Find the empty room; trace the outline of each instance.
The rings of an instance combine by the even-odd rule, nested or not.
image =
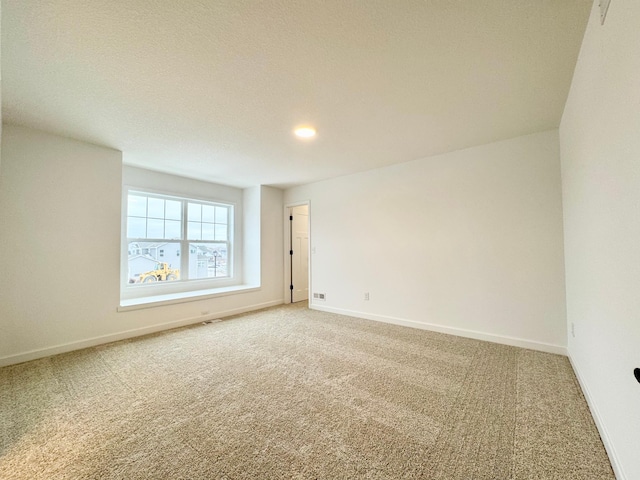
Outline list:
[[[326,479],[357,478],[625,480],[640,479],[640,248],[640,3],[634,0],[366,0],[167,1],[1,0],[0,299],[0,479]]]

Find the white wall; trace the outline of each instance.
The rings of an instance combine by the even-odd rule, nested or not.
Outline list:
[[[326,302],[314,302],[313,307],[369,318],[400,323],[562,353],[566,344],[566,327],[563,259],[562,214],[558,138],[554,130],[289,189],[285,193],[285,205],[310,199],[312,243],[312,291],[326,293]],[[364,301],[364,292],[370,292],[370,301]]]
[[[243,265],[243,275],[244,283],[250,285],[259,285],[261,269],[260,266],[260,235],[261,227],[260,223],[261,213],[261,187],[257,186],[243,189],[243,201],[245,206],[243,220],[243,248],[244,252]]]
[[[590,18],[560,128],[564,209],[568,322],[575,325],[575,337],[569,336],[569,355],[581,380],[619,479],[640,479],[638,451],[640,444],[640,386],[633,377],[633,369],[640,366],[640,5],[637,0],[613,0],[610,5],[605,24],[600,26],[597,1]]]
[[[2,103],[2,76],[1,67],[0,70],[0,106]],[[0,140],[2,136],[2,110],[0,107]],[[1,168],[1,157],[2,159],[1,141],[0,143],[0,170]],[[1,9],[1,1],[0,4],[0,27],[2,23],[1,20],[2,16]],[[1,44],[1,39],[0,41],[0,58],[1,56],[1,52],[2,51]],[[0,39],[2,38],[1,31],[0,32]],[[2,64],[1,59],[1,57],[0,60],[0,65]]]
[[[121,173],[122,169],[120,152],[20,127],[5,125],[2,138],[3,160],[0,175],[0,261],[4,273],[0,276],[0,366],[73,349],[265,306],[282,303],[283,261],[282,245],[283,239],[282,190],[260,186],[260,238],[262,265],[262,287],[257,291],[171,305],[117,313],[119,302]]]

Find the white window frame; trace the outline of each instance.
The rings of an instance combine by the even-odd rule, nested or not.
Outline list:
[[[238,260],[235,254],[235,229],[237,209],[237,205],[233,202],[223,200],[180,194],[143,187],[125,186],[123,190],[122,209],[121,254],[121,279],[120,292],[121,302],[148,297],[157,298],[164,295],[173,294],[178,297],[182,294],[191,294],[200,290],[210,292],[216,289],[223,290],[227,287],[241,284],[242,279],[237,274],[237,268]],[[182,201],[181,233],[181,239],[149,239],[131,238],[127,237],[128,195],[137,193],[145,196],[174,200]],[[139,242],[176,243],[180,244],[180,280],[165,282],[158,282],[147,284],[129,283],[128,249],[130,242]],[[227,224],[227,242],[222,241],[198,240],[189,240],[187,236],[187,210],[189,202],[227,207],[228,211]],[[188,279],[189,255],[189,244],[217,244],[226,243],[227,249],[227,277]],[[172,247],[164,246],[165,250]]]

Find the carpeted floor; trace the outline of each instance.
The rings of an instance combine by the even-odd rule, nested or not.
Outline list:
[[[193,326],[62,355],[0,369],[0,479],[276,479],[280,478],[325,479],[367,478],[486,479],[614,479],[614,475],[588,409],[566,357],[308,310],[299,306],[281,306],[209,324]]]

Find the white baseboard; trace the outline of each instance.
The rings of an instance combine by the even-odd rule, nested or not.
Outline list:
[[[0,357],[0,367],[11,365],[59,354],[90,347],[167,330],[184,326],[200,323],[208,320],[212,320],[282,304],[284,300],[280,299],[238,308],[201,316],[186,318],[164,323],[119,332],[53,346],[40,349],[31,350],[26,352]]]
[[[580,385],[597,428],[615,474],[617,480],[626,480],[626,476],[619,461],[607,430],[602,420],[601,416],[584,378],[575,362],[569,352],[568,357]]]
[[[567,356],[567,348],[563,346],[550,344],[512,337],[492,334],[459,328],[427,323],[387,316],[378,315],[355,311],[323,306],[316,303],[310,306],[311,309],[382,322],[437,332],[496,343],[540,351]]]

